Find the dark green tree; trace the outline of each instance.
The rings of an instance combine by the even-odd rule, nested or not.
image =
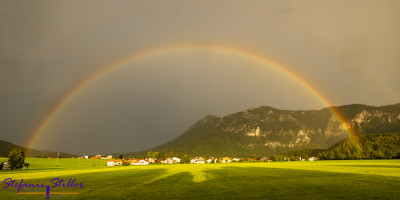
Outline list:
[[[257,154],[254,154],[249,157],[258,161],[261,156]]]
[[[9,160],[8,160],[10,167],[10,169],[14,170],[17,169],[21,169],[23,167],[24,163],[25,156],[22,148],[16,147],[9,152]]]
[[[182,158],[181,163],[185,164],[190,163],[190,159],[191,159],[186,153]]]
[[[26,168],[27,170],[30,165],[29,163],[24,163],[24,165]]]
[[[335,154],[333,151],[329,151],[327,155],[327,159],[334,160],[332,159],[336,159]]]
[[[173,151],[169,151],[171,152],[167,153],[165,157],[167,158],[171,158],[174,157],[174,152]]]
[[[156,151],[152,153],[154,154],[152,156],[154,157],[152,158],[159,159],[160,155],[161,154],[157,151]]]
[[[153,158],[153,154],[154,152],[152,150],[147,153],[147,158]]]

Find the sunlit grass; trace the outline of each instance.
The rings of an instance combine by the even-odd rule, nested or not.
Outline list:
[[[81,189],[53,189],[52,192],[67,191],[80,193],[76,195],[53,195],[54,198],[69,199],[206,199],[214,198],[229,199],[267,198],[278,199],[400,199],[400,160],[359,160],[357,161],[333,161],[299,162],[253,163],[207,164],[200,165],[190,164],[110,167],[86,165],[80,168],[76,166],[70,169],[55,169],[49,166],[46,170],[24,170],[12,172],[0,173],[0,179],[11,178],[19,180],[22,178],[28,183],[44,182],[49,183],[52,178],[61,178],[67,181],[72,178],[86,186]],[[16,195],[16,191],[8,188],[2,191],[2,197],[26,199],[44,199],[46,195]],[[70,159],[68,165],[72,165],[76,160]],[[93,162],[86,159],[88,163]]]

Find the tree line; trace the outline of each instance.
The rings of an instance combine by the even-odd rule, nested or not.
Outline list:
[[[385,159],[400,158],[400,133],[387,133],[385,134],[372,134],[362,135],[358,137],[358,141],[353,138],[347,138],[339,142],[328,150],[321,153],[317,156],[321,159],[329,160],[338,159],[340,160],[345,159]]]
[[[9,152],[8,159],[9,157],[8,162],[1,161],[0,164],[0,170],[5,169],[9,169],[14,170],[23,168],[25,166],[28,170],[28,168],[30,164],[25,162],[25,154],[22,148],[18,147],[15,147]]]

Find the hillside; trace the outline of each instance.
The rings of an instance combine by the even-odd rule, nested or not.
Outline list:
[[[256,108],[251,108],[242,112],[235,113],[221,118],[214,116],[207,116],[199,120],[184,133],[168,143],[152,148],[152,150],[160,152],[164,154],[170,151],[174,151],[176,155],[185,154],[207,156],[236,156],[243,157],[255,154],[266,156],[271,156],[289,151],[293,151],[305,149],[327,149],[335,144],[339,141],[349,136],[343,126],[333,114],[329,108],[318,110],[299,111],[281,110],[270,107],[263,106]],[[352,127],[360,135],[364,134],[379,133],[385,132],[388,133],[400,132],[400,104],[377,107],[357,104],[336,107],[346,119],[346,123]],[[144,152],[136,152],[127,155],[139,155],[144,154]]]
[[[21,147],[12,143],[0,140],[0,157],[7,157],[9,153],[9,151],[13,149],[15,147]],[[47,151],[43,151],[32,149],[30,149],[29,154],[25,156],[30,157],[43,157],[41,156],[50,157],[57,157],[57,152]],[[73,157],[77,157],[77,155],[70,154],[62,152],[60,152],[60,157],[68,158]],[[28,148],[22,147],[24,150],[24,152],[27,152]]]
[[[347,138],[340,141],[328,150],[319,154],[318,157],[321,159],[381,159],[400,158],[400,133],[387,133],[385,134],[376,134],[362,135],[359,137],[359,141],[360,145],[350,138]]]

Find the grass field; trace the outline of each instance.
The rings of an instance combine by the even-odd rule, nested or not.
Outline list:
[[[400,160],[373,160],[339,161],[291,162],[261,163],[245,163],[190,165],[161,165],[114,167],[105,167],[105,160],[65,159],[59,159],[59,166],[55,167],[56,159],[27,158],[26,162],[32,163],[29,170],[9,171],[0,172],[0,181],[10,178],[30,184],[44,183],[52,186],[50,181],[55,178],[59,178],[68,182],[69,179],[76,179],[75,183],[83,183],[84,188],[54,188],[50,190],[50,199],[400,199]],[[46,199],[47,194],[21,194],[32,192],[45,193],[45,188],[24,188],[17,195],[17,188],[2,189],[0,199]],[[3,188],[7,184],[1,183]],[[68,194],[54,194],[56,193],[70,193]]]

